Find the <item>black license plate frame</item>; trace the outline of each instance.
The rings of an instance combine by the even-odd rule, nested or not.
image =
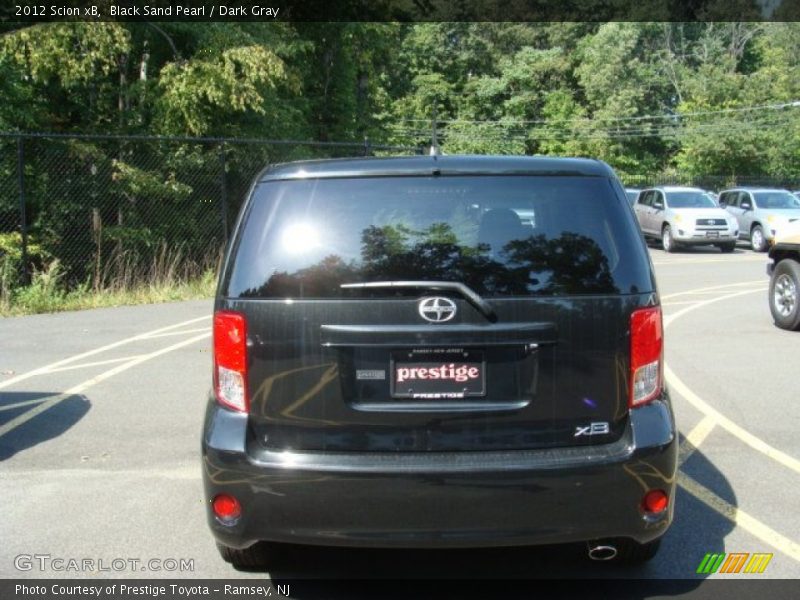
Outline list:
[[[486,396],[487,379],[486,355],[483,349],[446,348],[424,348],[422,349],[400,350],[390,352],[390,395],[394,399],[435,400],[453,400],[473,398],[481,398]]]

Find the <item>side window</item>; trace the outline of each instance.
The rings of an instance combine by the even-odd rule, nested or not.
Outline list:
[[[639,204],[643,206],[651,206],[652,201],[652,197],[653,191],[644,191],[640,193],[638,201]]]
[[[726,192],[721,194],[719,198],[719,204],[734,207],[737,205],[737,193],[733,192]]]
[[[663,193],[659,191],[655,191],[653,195],[653,203],[654,207],[659,202],[662,208],[666,206],[665,203],[664,195]]]
[[[754,208],[755,206],[754,202],[751,196],[748,192],[740,192],[738,198],[738,205],[742,208]]]

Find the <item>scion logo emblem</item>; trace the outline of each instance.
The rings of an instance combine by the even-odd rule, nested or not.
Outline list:
[[[440,323],[448,321],[454,318],[457,309],[455,303],[447,297],[431,297],[425,298],[420,301],[418,310],[421,317],[429,322]]]

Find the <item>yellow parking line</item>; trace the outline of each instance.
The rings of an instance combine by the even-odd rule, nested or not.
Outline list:
[[[758,284],[764,284],[765,278],[762,279],[733,283],[697,288],[685,291],[673,293],[668,295],[662,296],[662,300],[665,300],[684,295],[691,295],[700,292],[712,290],[721,290],[727,288],[732,288],[749,285]]]
[[[683,472],[679,472],[677,476],[679,485],[690,494],[724,517],[764,542],[779,550],[796,561],[800,562],[800,545],[779,533],[739,508],[732,505],[698,482]]]
[[[198,328],[186,330],[172,331],[164,333],[152,334],[146,336],[141,339],[152,339],[164,337],[184,335],[184,334],[195,333],[206,331],[210,331],[208,327],[204,328]]]
[[[0,437],[6,434],[40,414],[51,407],[70,397],[75,394],[64,393],[56,395],[50,397],[33,408],[6,423],[0,427]]]
[[[89,367],[97,366],[130,360],[137,358],[142,355],[133,355],[124,357],[86,363],[80,363],[80,364],[48,369],[45,373],[49,374],[52,373]]]
[[[54,397],[51,395],[41,397],[12,404],[0,405],[0,412],[5,411],[11,410],[31,405],[34,405],[42,402],[49,398]]]
[[[665,364],[665,377],[670,387],[691,404],[703,413],[704,417],[687,435],[679,450],[680,464],[684,463],[694,451],[707,437],[718,424],[743,442],[781,464],[800,473],[800,461],[778,450],[739,426],[706,403],[677,377],[670,367]],[[800,545],[769,527],[754,517],[729,503],[682,471],[677,474],[678,485],[716,512],[759,539],[781,551],[800,563]],[[664,319],[664,329],[675,320],[689,312],[713,303],[751,293],[763,292],[764,288],[741,291],[723,295],[713,299],[697,302]],[[691,294],[702,291],[763,283],[762,280],[691,290],[670,295],[665,298]]]
[[[665,364],[665,377],[670,387],[696,408],[740,440],[752,448],[760,452],[769,458],[800,474],[800,461],[773,447],[724,416],[705,402],[678,378],[669,366]]]
[[[692,305],[682,309],[675,313],[664,317],[664,328],[666,329],[673,321],[687,313],[710,304],[740,296],[760,292],[764,292],[769,288],[763,287],[765,288],[760,288],[736,292],[697,302]]]
[[[85,381],[67,390],[63,393],[53,397],[6,423],[0,427],[0,438],[4,435],[67,398],[82,393],[87,389],[115,375],[147,361],[172,351],[209,337],[211,333],[207,332],[148,354],[142,355]]]
[[[697,300],[689,300],[685,301],[680,301],[662,302],[660,306],[665,307],[680,305],[689,305],[694,304],[699,301]]]
[[[800,474],[800,461],[773,447],[735,423],[713,408],[690,389],[672,370],[669,365],[665,363],[665,378],[670,387],[696,408],[741,441],[775,461]],[[711,299],[696,303],[664,318],[664,326],[665,330],[676,319],[692,311],[713,303],[752,293],[763,292],[766,288],[760,288],[753,290],[748,290],[727,294]],[[700,288],[683,293],[704,290],[709,288]],[[746,285],[753,282],[742,282],[736,285]]]
[[[210,315],[192,319],[132,336],[104,346],[51,363],[42,367],[37,368],[4,381],[0,382],[0,390],[11,385],[35,376],[45,374],[52,369],[62,366],[93,355],[98,354],[125,344],[144,339],[151,335],[174,329],[179,327],[200,321],[210,319]]]
[[[706,414],[701,420],[685,437],[684,441],[681,443],[679,451],[679,464],[685,462],[691,455],[703,442],[715,427],[716,421],[711,417]]]
[[[700,291],[684,292],[683,295],[696,295],[700,296],[705,295],[717,295],[721,292],[718,290],[703,290],[705,291]],[[761,281],[763,282],[758,282],[762,284],[765,282]]]
[[[717,263],[761,262],[767,262],[766,256],[758,256],[748,257],[744,257],[738,257],[730,259],[715,258],[691,260],[693,259],[664,260],[652,261],[655,266],[681,265],[692,264]]]

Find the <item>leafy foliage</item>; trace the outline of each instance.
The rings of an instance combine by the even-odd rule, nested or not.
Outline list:
[[[783,5],[777,14],[787,22],[734,22],[730,14],[750,15],[754,5],[747,0],[721,1],[708,7],[707,22],[619,22],[591,23],[457,22],[462,7],[434,2],[436,16],[451,15],[454,22],[386,23],[355,22],[199,23],[140,22],[0,24],[0,131],[233,137],[385,143],[425,148],[435,138],[445,153],[539,154],[600,157],[624,175],[719,176],[731,181],[744,176],[800,178],[800,27]],[[223,176],[232,185],[231,213],[252,174],[267,162],[334,155],[330,147],[152,143],[146,148],[122,141],[73,140],[48,144],[30,141],[25,145],[29,235],[43,256],[60,256],[57,281],[79,284],[108,261],[137,256],[148,262],[165,242],[193,253],[205,243],[220,243],[219,233],[204,225]],[[18,210],[15,139],[0,139],[0,235],[11,235]],[[526,3],[497,6],[498,18]],[[97,255],[96,265],[86,265],[86,253]]]
[[[436,118],[438,139],[446,152],[591,155],[604,159],[626,174],[678,170],[689,173],[797,175],[799,109],[719,113],[732,108],[791,102],[800,98],[800,23],[731,22],[727,17],[716,22],[504,23],[437,22],[419,23],[54,23],[12,28],[0,37],[0,129],[215,136],[235,136],[358,141],[362,139],[408,145],[428,145],[431,140],[431,121]]]
[[[228,112],[266,114],[265,99],[275,90],[277,81],[286,77],[283,62],[272,52],[261,46],[246,46],[223,50],[220,55],[196,59],[183,63],[171,63],[162,70],[159,85],[163,89],[158,108],[163,118],[162,125],[164,131],[183,130],[192,135],[205,135],[216,129],[219,124],[219,116]]]

